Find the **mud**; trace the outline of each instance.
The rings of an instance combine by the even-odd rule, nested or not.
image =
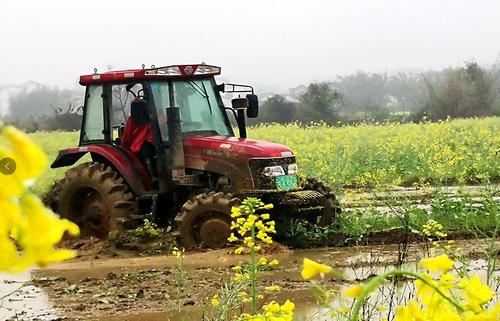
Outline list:
[[[232,249],[191,252],[185,254],[184,265],[187,275],[180,280],[176,269],[178,262],[174,256],[165,254],[170,252],[175,243],[169,232],[159,239],[145,239],[124,231],[104,241],[93,238],[65,240],[60,246],[76,249],[79,255],[72,261],[54,265],[44,270],[37,269],[20,275],[0,275],[0,297],[26,283],[23,288],[0,303],[0,320],[178,320],[185,319],[200,320],[204,317],[209,318],[211,313],[210,298],[232,275],[231,267],[241,264],[248,257],[229,254]],[[416,270],[418,260],[429,252],[428,244],[423,243],[420,235],[401,228],[367,234],[360,240],[351,240],[348,235],[337,234],[320,244],[307,243],[301,244],[292,239],[286,241],[300,247],[343,246],[336,247],[309,249],[293,249],[280,245],[264,248],[262,255],[280,260],[280,265],[273,270],[260,272],[260,285],[279,285],[282,289],[281,293],[272,295],[268,298],[283,301],[288,298],[296,302],[298,315],[303,318],[314,316],[314,320],[329,320],[328,311],[317,307],[311,294],[309,284],[301,279],[300,270],[305,257],[333,266],[335,271],[323,281],[329,288],[339,291],[353,284],[390,269],[400,262],[404,252],[405,269]],[[362,206],[367,202],[380,202],[380,206],[384,206],[384,200],[400,194],[424,207],[431,198],[432,189],[396,188],[391,192],[384,194],[369,192],[343,198],[343,204],[347,204],[348,210]],[[485,242],[467,239],[472,235],[461,233],[450,235],[474,262],[470,268],[480,275],[485,269],[484,252]],[[399,289],[406,296],[415,289],[406,285]],[[473,186],[467,192],[479,194],[483,191],[481,187]],[[448,188],[449,197],[457,196],[458,188]],[[495,247],[500,255],[500,240]]]
[[[231,267],[239,264],[248,257],[232,255],[227,249],[185,254],[184,265],[187,272],[182,289],[177,286],[178,279],[175,269],[178,261],[173,255],[161,256],[114,258],[67,262],[51,266],[49,269],[33,271],[15,278],[3,277],[11,288],[31,278],[33,285],[24,288],[0,309],[1,316],[5,318],[21,312],[24,320],[179,320],[182,316],[197,319],[210,314],[209,302],[211,297],[232,275]],[[401,249],[398,245],[383,245],[305,250],[290,250],[282,247],[274,250],[268,257],[277,258],[281,264],[274,270],[261,272],[261,284],[265,286],[273,284],[282,287],[282,292],[268,298],[283,301],[287,298],[294,299],[297,304],[298,313],[303,316],[319,313],[309,289],[309,283],[302,280],[300,274],[303,258],[307,257],[333,266],[335,271],[324,280],[325,285],[333,289],[340,290],[354,283],[363,281],[376,274],[392,268],[398,262]],[[478,270],[485,264],[480,250],[486,245],[476,241],[458,241],[457,245],[469,251],[468,255],[478,258],[474,263]],[[428,250],[425,244],[414,244],[409,246],[406,252],[406,268],[415,269],[415,264]],[[1,289],[3,294],[6,288],[2,283]]]

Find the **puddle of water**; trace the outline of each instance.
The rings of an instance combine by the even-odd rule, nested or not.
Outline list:
[[[14,275],[8,274],[0,274],[0,297],[19,288],[20,289],[0,302],[0,320],[18,320],[56,320],[59,318],[51,307],[47,294],[41,289],[32,285],[28,285],[20,287],[31,280],[31,272],[22,272],[24,273]]]

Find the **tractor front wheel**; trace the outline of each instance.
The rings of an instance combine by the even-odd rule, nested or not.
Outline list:
[[[326,226],[331,224],[335,222],[341,212],[340,202],[337,200],[330,187],[329,187],[319,180],[315,178],[308,178],[304,184],[303,188],[307,190],[313,190],[318,192],[323,195],[324,199],[324,209],[319,215],[314,218],[314,222],[321,226]]]
[[[214,249],[224,247],[227,243],[227,239],[230,235],[231,217],[231,207],[240,205],[240,200],[229,193],[215,192],[201,193],[185,203],[175,218],[176,229],[175,233],[181,246],[185,249],[188,250],[204,246]]]
[[[55,184],[49,193],[51,206],[60,216],[68,219],[79,225],[82,236],[95,236],[101,238],[106,238],[110,232],[120,229],[134,213],[134,196],[121,176],[110,167],[99,162],[81,164],[67,171],[64,178]]]

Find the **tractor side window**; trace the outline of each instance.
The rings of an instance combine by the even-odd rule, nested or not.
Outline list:
[[[126,88],[126,84],[121,84],[119,85],[113,85],[111,89],[112,95],[112,112],[113,140],[115,140],[120,136],[118,132],[124,128],[120,128],[125,124],[127,120],[130,115],[130,107],[131,103],[134,99],[134,95],[143,95],[142,88],[143,90],[142,84],[137,84],[132,87],[131,90],[134,94],[127,92]]]
[[[82,141],[104,140],[105,139],[103,131],[104,131],[104,120],[103,95],[103,87],[99,85],[88,86],[87,95],[84,123],[82,135]]]

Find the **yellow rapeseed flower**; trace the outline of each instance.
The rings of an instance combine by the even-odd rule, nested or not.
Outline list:
[[[421,260],[419,264],[431,272],[436,272],[440,271],[445,272],[449,271],[453,266],[454,264],[453,260],[449,259],[449,257],[445,254],[439,256],[430,258],[425,258]]]
[[[48,161],[42,149],[31,141],[24,133],[11,126],[6,126],[2,132],[3,136],[10,143],[14,156],[13,158],[16,162],[16,169],[15,174],[22,180],[32,180],[44,173],[48,166]]]
[[[363,289],[363,286],[359,284],[354,286],[353,286],[345,290],[344,294],[348,297],[353,298],[358,298],[360,295]]]
[[[46,170],[48,162],[42,150],[36,144],[32,143],[26,135],[13,127],[9,126],[0,130],[0,158],[9,157],[16,161],[16,171],[10,175],[0,175],[0,208],[2,212],[0,216],[0,271],[11,272],[21,271],[33,265],[37,265],[43,267],[51,263],[58,262],[74,257],[77,252],[64,249],[55,249],[54,247],[67,231],[71,235],[79,235],[79,229],[77,225],[65,219],[61,219],[55,214],[44,206],[38,197],[30,193],[28,186]]]
[[[332,267],[329,266],[324,264],[318,263],[314,261],[307,258],[304,258],[303,265],[303,269],[301,273],[302,278],[306,280],[309,280],[318,276],[324,277],[324,275],[332,272]]]
[[[470,279],[464,279],[460,282],[460,286],[465,293],[469,307],[476,312],[480,312],[481,306],[490,301],[494,294],[494,292],[486,285],[482,283],[480,279],[477,275],[473,275]]]
[[[243,253],[245,249],[244,247],[239,247],[233,252],[238,255]]]
[[[273,285],[274,286],[269,286],[264,288],[265,291],[270,292],[280,292],[281,288],[279,286]]]
[[[211,302],[212,306],[217,307],[220,305],[220,300],[219,302],[218,295],[216,294],[212,297]]]

